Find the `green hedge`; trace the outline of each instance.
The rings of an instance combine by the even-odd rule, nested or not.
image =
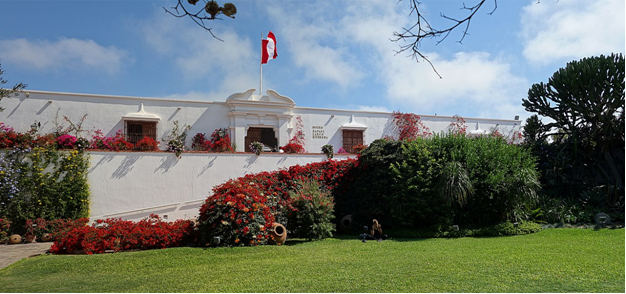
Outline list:
[[[81,151],[75,150],[61,151],[49,148],[18,149],[4,150],[0,160],[0,165],[5,173],[0,172],[0,217],[11,221],[11,232],[23,234],[26,220],[41,218],[48,220],[63,219],[77,219],[89,216],[89,197],[88,172],[89,162],[88,155]]]
[[[509,221],[520,221],[528,218],[530,209],[537,199],[536,191],[540,188],[534,158],[526,148],[509,144],[503,139],[495,137],[482,137],[472,138],[461,135],[436,135],[431,138],[419,138],[409,141],[377,140],[361,153],[357,175],[349,190],[340,201],[352,203],[339,214],[353,213],[356,223],[368,224],[374,217],[390,228],[408,228],[433,232],[444,232],[454,224],[467,228],[485,227]]]

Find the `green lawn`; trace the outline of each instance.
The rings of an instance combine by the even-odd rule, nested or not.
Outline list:
[[[337,238],[314,242],[289,242],[283,246],[266,246],[239,248],[181,248],[86,256],[42,256],[23,260],[0,271],[0,292],[621,292],[625,292],[625,230],[549,229],[532,235],[493,238],[425,239],[402,239],[362,243],[358,240]]]

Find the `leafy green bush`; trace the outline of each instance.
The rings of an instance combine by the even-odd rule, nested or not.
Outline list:
[[[439,134],[429,138],[417,138],[413,140],[397,141],[383,139],[374,141],[361,155],[355,180],[348,192],[340,197],[340,202],[347,202],[341,206],[350,208],[356,223],[364,225],[374,217],[390,228],[409,228],[434,232],[446,231],[453,223],[466,227],[489,226],[507,221],[517,221],[528,219],[537,197],[539,185],[534,158],[526,148],[509,144],[506,140],[496,137],[468,137],[462,134]]]
[[[288,217],[289,213],[294,212],[291,195],[297,195],[292,192],[301,188],[302,183],[310,182],[319,185],[318,189],[312,188],[310,194],[302,193],[308,197],[312,195],[324,195],[320,187],[327,191],[333,192],[342,189],[344,181],[349,181],[350,176],[346,176],[352,171],[356,163],[356,159],[334,160],[312,163],[302,166],[298,165],[272,172],[263,172],[256,174],[249,174],[214,187],[212,195],[208,197],[200,209],[198,228],[200,245],[211,244],[213,237],[221,237],[220,246],[228,246],[255,245],[264,244],[269,238],[269,230],[276,221],[288,227],[289,223]],[[325,232],[331,230],[326,221],[332,219],[332,208],[322,217],[315,214],[324,209],[317,207],[313,210],[316,220],[321,227],[314,230],[315,234],[326,237]],[[331,205],[333,199],[315,198],[320,202]]]
[[[332,197],[328,191],[324,191],[320,184],[311,180],[298,181],[296,189],[290,192],[291,203],[294,209],[289,215],[288,222],[288,230],[296,237],[305,238],[309,240],[317,240],[332,237],[332,232],[335,231],[335,226],[332,222],[334,205]]]
[[[506,236],[521,235],[533,233],[540,231],[542,228],[538,223],[522,221],[517,223],[506,222],[491,226],[490,226],[475,230],[472,233],[473,236]]]
[[[458,230],[453,226],[445,227],[441,227],[440,230],[430,230],[418,229],[400,228],[386,230],[386,233],[394,238],[439,238],[446,237],[450,238],[469,237],[509,236],[531,234],[539,231],[542,229],[541,225],[534,222],[526,221],[521,221],[517,223],[506,222],[495,225],[488,226],[477,228],[459,227]]]
[[[355,224],[367,225],[371,223],[372,217],[385,224],[390,223],[390,203],[384,200],[392,197],[391,193],[396,193],[389,188],[394,184],[394,180],[390,173],[389,167],[393,163],[398,161],[402,151],[402,142],[385,139],[379,139],[372,142],[367,148],[362,151],[358,160],[358,166],[350,173],[351,179],[345,183],[339,193],[334,193],[336,205],[335,214],[339,220],[345,215],[352,214],[354,219]]]
[[[11,181],[10,194],[1,194],[0,216],[12,220],[12,227],[15,233],[22,233],[26,220],[41,218],[46,220],[65,219],[75,219],[89,216],[89,188],[87,179],[89,163],[88,155],[78,150],[60,151],[49,148],[38,148],[29,149],[17,149],[5,152],[1,158],[0,166],[11,166],[12,173],[11,179],[16,181]],[[6,187],[2,187],[0,190],[4,191]]]
[[[9,221],[4,219],[0,218],[0,244],[2,244],[6,243],[9,239],[9,233],[10,225]]]

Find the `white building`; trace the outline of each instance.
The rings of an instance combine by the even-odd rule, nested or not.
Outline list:
[[[231,95],[223,102],[189,101],[153,98],[128,97],[37,91],[28,91],[2,99],[1,103],[5,110],[0,113],[0,121],[20,132],[28,131],[34,123],[41,123],[40,133],[51,133],[59,126],[67,127],[69,123],[62,118],[66,116],[76,125],[86,113],[87,116],[81,126],[86,132],[83,137],[90,139],[93,131],[98,130],[110,136],[121,130],[131,144],[147,135],[159,141],[172,131],[175,121],[191,126],[187,139],[187,146],[191,146],[191,138],[197,133],[204,133],[208,136],[216,129],[227,128],[237,151],[246,151],[250,142],[259,141],[271,147],[285,146],[297,131],[297,120],[302,121],[306,154],[287,154],[271,153],[258,156],[248,153],[186,153],[178,160],[172,153],[120,152],[90,152],[91,166],[89,173],[92,218],[119,217],[136,220],[153,213],[167,215],[169,219],[191,218],[197,215],[199,207],[214,186],[233,178],[266,170],[275,170],[293,165],[325,160],[320,148],[327,143],[333,145],[335,152],[342,148],[348,151],[357,144],[367,145],[378,138],[395,136],[392,113],[299,107],[292,99],[269,89],[264,96],[254,95],[252,90]],[[502,134],[507,135],[519,130],[521,121],[496,119],[465,118],[469,133],[480,134],[497,129]],[[434,133],[445,132],[456,118],[445,116],[421,115],[422,123]],[[341,159],[348,155],[335,155]]]
[[[191,126],[187,139],[190,147],[192,137],[197,133],[205,133],[208,137],[216,128],[229,128],[231,138],[238,151],[246,151],[250,142],[259,141],[271,147],[285,146],[295,133],[297,117],[302,121],[306,152],[319,153],[324,144],[333,144],[335,152],[342,147],[349,152],[356,143],[366,145],[379,138],[396,135],[391,113],[364,111],[297,107],[294,100],[269,89],[264,96],[254,95],[254,88],[245,92],[233,94],[223,102],[173,100],[169,99],[113,96],[35,91],[28,91],[3,99],[1,103],[6,110],[0,113],[0,120],[18,131],[28,131],[35,122],[41,123],[40,133],[52,132],[58,125],[67,126],[62,116],[66,116],[74,123],[78,123],[83,115],[87,115],[81,126],[86,132],[100,130],[106,135],[112,135],[121,130],[130,142],[134,143],[145,136],[149,136],[159,141],[172,130],[174,121]],[[496,129],[502,134],[506,135],[519,130],[521,120],[512,120],[473,118],[465,118],[469,133],[486,133]],[[423,123],[433,133],[446,132],[454,118],[447,116],[420,115]]]

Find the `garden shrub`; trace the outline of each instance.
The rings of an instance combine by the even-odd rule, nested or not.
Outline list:
[[[33,220],[31,219],[26,220],[25,226],[24,228],[26,232],[26,235],[30,235],[35,236],[40,239],[45,233],[50,233],[52,232],[49,227],[48,224],[47,220],[46,220],[42,218],[38,218]]]
[[[158,145],[159,147],[159,143],[155,140],[147,136],[137,142],[134,147],[135,150],[148,151],[157,151],[159,150]]]
[[[509,145],[504,139],[489,137],[480,137],[473,139],[466,140],[466,146],[463,161],[470,174],[470,178],[476,192],[461,211],[460,219],[468,221],[473,224],[482,225],[490,225],[500,223],[508,220],[520,221],[514,217],[521,214],[515,211],[530,210],[538,199],[536,192],[540,189],[535,159],[527,149],[517,145]]]
[[[226,128],[221,128],[219,129],[215,129],[211,135],[211,139],[209,143],[210,150],[214,152],[234,152],[231,142],[230,137]]]
[[[329,144],[325,144],[327,145],[322,146],[321,151],[325,154],[328,159],[332,159],[334,155],[333,146],[334,145]]]
[[[174,126],[170,132],[161,140],[166,143],[167,149],[166,151],[170,152],[174,152],[177,158],[180,158],[182,153],[185,149],[185,144],[187,135],[187,131],[191,130],[191,126],[186,124],[180,125],[179,121],[173,121]]]
[[[292,233],[294,237],[305,238],[309,240],[318,240],[332,237],[332,232],[335,231],[335,225],[332,223],[334,206],[333,199],[329,192],[324,190],[317,181],[309,180],[297,181],[295,189],[289,192],[293,211],[289,212],[288,225],[287,230]]]
[[[505,139],[491,136],[472,138],[459,133],[446,135],[441,134],[426,138],[417,137],[412,140],[396,141],[385,139],[376,140],[361,153],[356,179],[349,191],[341,196],[338,201],[347,211],[351,211],[357,224],[368,225],[373,217],[389,228],[410,228],[433,231],[444,231],[454,223],[463,227],[474,226],[488,226],[507,221],[518,221],[524,219],[525,212],[530,211],[537,198],[536,192],[539,186],[534,157],[523,147],[508,144]]]
[[[443,158],[436,158],[431,146],[431,139],[418,138],[413,141],[402,144],[402,153],[397,162],[391,163],[389,168],[393,181],[390,187],[390,193],[386,194],[384,199],[390,204],[389,212],[391,224],[401,227],[410,227],[418,229],[440,230],[440,226],[451,226],[454,216],[451,201],[438,193],[452,187],[447,182],[441,188],[437,181],[443,178]]]
[[[0,158],[0,167],[6,170],[1,176],[3,181],[0,187],[0,216],[12,220],[15,233],[23,234],[26,220],[40,218],[51,220],[64,218],[73,219],[89,216],[89,189],[87,176],[89,163],[88,156],[79,150],[59,151],[52,149],[35,148],[31,149],[16,149],[3,152]]]
[[[29,133],[20,133],[16,132],[13,128],[1,122],[0,123],[0,148],[6,148],[23,147],[27,148],[33,146],[33,136]]]
[[[115,151],[132,150],[134,146],[130,143],[126,141],[123,134],[121,130],[116,132],[115,136],[104,136],[100,130],[97,130],[90,143],[91,143],[90,148],[93,149],[99,149]]]
[[[220,237],[220,245],[253,245],[264,244],[269,237],[268,229],[272,226],[274,219],[271,208],[268,204],[268,199],[253,182],[238,179],[229,181],[213,189],[213,193],[201,207],[198,220],[199,238],[200,244],[209,246],[213,241],[213,237]]]
[[[508,221],[500,224],[480,227],[466,227],[462,226],[457,229],[451,226],[441,226],[438,230],[426,229],[402,228],[397,228],[386,230],[386,233],[395,238],[447,238],[474,237],[488,237],[507,236],[531,234],[542,230],[541,225],[530,221],[521,221],[516,224]]]
[[[56,138],[56,142],[59,149],[73,149],[77,139],[76,137],[69,134],[64,134]]]
[[[397,141],[385,139],[379,139],[372,142],[367,149],[363,149],[358,160],[358,166],[348,175],[352,176],[346,181],[346,185],[342,185],[342,189],[333,193],[335,200],[335,213],[338,219],[351,213],[355,224],[367,225],[371,224],[371,219],[375,218],[383,224],[390,224],[391,218],[389,213],[390,209],[390,204],[383,199],[392,198],[387,194],[394,193],[390,188],[394,185],[394,180],[390,172],[390,165],[398,161],[402,151],[402,141]]]
[[[69,233],[71,231],[77,228],[85,227],[89,223],[89,219],[85,217],[81,218],[73,219],[57,219],[50,221],[46,221],[46,232],[53,234],[53,240],[59,240]]]
[[[9,238],[10,222],[6,219],[4,219],[0,218],[0,244],[3,244],[8,242]]]
[[[289,154],[296,153],[300,153],[304,152],[304,148],[301,144],[295,143],[289,143],[284,146],[281,146],[279,149],[285,151],[283,152]]]
[[[272,172],[263,172],[256,174],[250,174],[227,182],[214,188],[212,193],[201,207],[198,222],[199,243],[203,245],[211,244],[213,237],[220,237],[221,241],[220,246],[260,245],[267,241],[269,237],[269,230],[274,222],[278,222],[289,228],[288,214],[295,210],[290,192],[299,188],[298,181],[315,181],[324,189],[331,192],[341,190],[341,183],[356,165],[356,159],[349,159],[340,161],[332,160],[308,164],[303,166],[298,165]],[[327,216],[332,218],[332,213]]]
[[[174,222],[165,222],[158,216],[153,214],[146,218],[137,222],[118,219],[97,220],[90,226],[78,226],[73,228],[55,241],[51,247],[51,252],[57,254],[83,252],[87,254],[102,253],[108,250],[114,251],[140,249],[140,250],[153,249],[160,249],[185,245],[188,239],[193,232],[193,222],[189,220],[178,220]]]
[[[198,133],[192,138],[192,142],[191,149],[195,151],[205,151],[210,149],[210,142],[211,141],[207,140],[205,133]]]
[[[392,115],[395,126],[398,131],[398,141],[413,140],[420,137],[430,137],[432,134],[429,129],[422,123],[421,119],[418,115],[411,113],[403,113],[398,111],[394,111]]]
[[[540,225],[536,223],[527,221],[521,221],[518,223],[504,222],[496,225],[484,227],[479,229],[474,230],[472,233],[473,236],[506,236],[521,235],[533,233],[540,231],[542,229]]]

